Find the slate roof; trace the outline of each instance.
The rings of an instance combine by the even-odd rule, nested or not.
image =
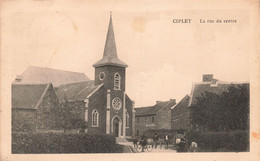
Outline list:
[[[191,94],[190,96],[191,96],[190,100],[188,105],[190,106],[196,103],[197,99],[195,98],[200,97],[201,97],[203,93],[208,92],[218,94],[220,94],[226,91],[232,86],[236,86],[240,85],[245,84],[249,85],[249,83],[245,82],[240,83],[238,82],[225,82],[217,81],[217,86],[212,86],[211,82],[205,82],[197,83],[193,83]]]
[[[98,67],[108,65],[110,65],[122,67],[127,67],[127,64],[122,61],[118,58],[117,53],[116,45],[114,33],[112,20],[112,16],[110,14],[110,19],[108,29],[106,40],[103,56],[103,58],[94,64],[93,67]]]
[[[136,111],[135,115],[138,116],[153,115],[155,115],[159,110],[167,107],[171,107],[175,105],[176,104],[175,100],[171,100],[169,101],[159,102],[154,105],[155,106],[140,107],[136,107],[135,110]]]
[[[65,102],[66,100],[64,99],[67,99],[67,101],[80,101],[84,100],[93,92],[94,92],[100,88],[103,84],[95,86],[94,85],[94,81],[92,80],[90,81],[82,82],[69,84],[61,85],[57,90],[57,94],[61,102]]]
[[[183,114],[187,112],[188,110],[188,106],[190,98],[187,94],[186,96],[182,98],[182,99],[179,103],[172,107],[172,117],[176,116],[180,116],[178,115]]]
[[[20,75],[16,77],[21,80],[20,82],[14,81],[13,84],[46,84],[50,82],[52,83],[54,87],[57,87],[62,84],[74,83],[79,82],[88,81],[89,79],[84,73],[80,73],[76,72],[66,71],[42,67],[30,66]]]
[[[130,99],[130,98],[126,93],[126,100],[128,100],[132,103],[134,103],[134,101]]]
[[[50,84],[28,84],[23,84],[25,85],[19,84],[12,84],[12,109],[37,109],[37,105],[40,103],[41,99],[45,94],[45,90],[46,92],[50,85]]]

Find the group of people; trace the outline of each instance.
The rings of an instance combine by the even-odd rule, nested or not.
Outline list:
[[[159,138],[159,137],[156,132],[153,137],[153,145],[152,143],[153,148],[155,148],[156,149],[159,144],[161,149],[162,147],[162,145],[165,144],[165,149],[168,149],[169,141],[169,137],[167,133],[165,135],[163,138]],[[147,145],[148,144],[148,140],[145,134],[144,134],[141,136],[140,145],[143,147]],[[135,147],[137,147],[138,139],[136,136],[133,140],[134,146]],[[142,152],[143,150],[145,148],[142,148]]]
[[[169,141],[169,137],[167,133],[164,133],[166,134],[162,137],[160,139],[156,132],[153,137],[153,142],[151,143],[154,149],[156,149],[159,144],[161,149],[163,144],[165,145],[165,149],[168,149]],[[186,142],[184,138],[177,138],[176,141],[176,148],[177,152],[183,152],[187,151],[186,144]],[[140,144],[142,147],[142,151],[144,151],[144,147],[148,144],[148,139],[144,133],[141,137]],[[191,152],[196,152],[198,147],[197,143],[194,141],[192,141],[190,147],[189,147]],[[134,147],[137,147],[138,139],[138,137],[136,137],[133,139]]]
[[[169,141],[169,137],[167,133],[165,135],[163,138],[159,138],[159,137],[156,132],[153,137],[153,142],[154,144],[153,145],[155,149],[156,149],[159,144],[160,146],[160,150],[162,148],[162,144],[165,144],[165,149],[168,149]]]

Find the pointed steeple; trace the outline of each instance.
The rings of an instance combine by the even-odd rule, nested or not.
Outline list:
[[[103,56],[103,58],[94,64],[93,67],[98,67],[108,65],[110,65],[122,67],[127,67],[127,64],[120,60],[117,55],[116,44],[115,39],[113,26],[112,19],[112,14],[110,11],[110,19],[108,29],[106,40]]]

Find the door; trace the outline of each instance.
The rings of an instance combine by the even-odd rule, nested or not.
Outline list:
[[[119,128],[118,130],[119,126],[118,123],[115,123],[115,136],[118,137],[119,135]]]
[[[114,132],[114,135],[117,137],[119,137],[119,122],[118,118],[115,118],[113,122],[114,131],[113,129]]]

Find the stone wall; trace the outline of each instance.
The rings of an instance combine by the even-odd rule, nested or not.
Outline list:
[[[60,128],[61,122],[62,121],[60,118],[60,108],[61,106],[58,98],[54,89],[52,85],[50,84],[43,98],[42,97],[42,101],[37,109],[37,129],[41,130],[45,130],[54,129]]]

